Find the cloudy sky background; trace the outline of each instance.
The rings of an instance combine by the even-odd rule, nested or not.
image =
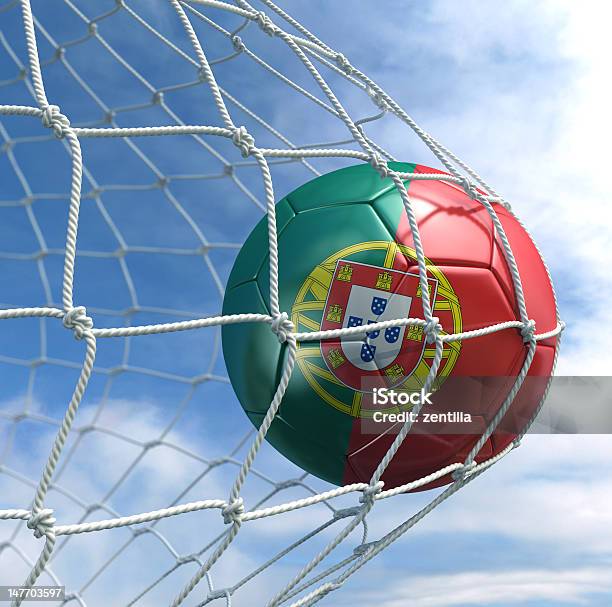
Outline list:
[[[350,3],[286,2],[282,6],[386,89],[422,125],[476,169],[509,200],[531,230],[551,268],[567,328],[558,369],[564,375],[609,375],[607,307],[612,285],[607,269],[611,234],[605,164],[611,124],[605,119],[611,100],[607,60],[612,50],[607,30],[611,9],[603,2],[451,2],[371,2],[356,0]],[[612,443],[608,436],[533,436],[492,470],[460,492],[326,600],[329,604],[431,607],[485,605],[506,606],[609,605],[612,597],[611,477]],[[90,178],[85,179],[74,301],[87,306],[98,327],[148,323],[216,313],[236,249],[263,212],[230,179],[174,179],[165,191],[153,186],[160,176],[222,174],[224,164],[188,137],[135,142],[150,160],[148,165],[120,140],[82,143]],[[89,510],[88,520],[146,511],[178,502],[226,496],[237,467],[231,461],[202,475],[208,461],[232,453],[239,462],[248,448],[239,441],[250,430],[226,380],[215,331],[100,342],[97,368],[76,423],[77,430],[95,422],[97,430],[70,437],[75,452],[47,499],[61,523],[80,520],[87,506],[101,502],[113,510]],[[1,119],[0,140],[18,143],[0,151],[0,303],[11,306],[53,304],[59,300],[69,158],[35,120]],[[27,507],[38,478],[75,381],[83,350],[57,321],[3,321],[0,337],[0,376],[4,394],[0,414],[0,508]],[[116,114],[120,126],[173,123],[165,108],[148,105],[153,94],[93,39],[67,45],[64,64],[53,60],[56,42],[76,41],[87,35],[87,27],[64,2],[40,0],[32,6],[48,37],[38,31],[48,95],[77,124],[98,121],[104,113],[90,92],[111,108],[138,106]],[[105,568],[105,564],[132,535],[124,529],[72,538],[57,554],[52,570],[89,605],[104,604],[104,592],[113,589],[113,604],[125,604],[177,561],[175,555],[152,532],[137,537]],[[347,137],[339,122],[241,57],[214,67],[222,86],[296,143],[308,144]],[[277,551],[327,519],[323,506],[246,524],[240,537],[212,572],[216,589],[230,585]],[[121,13],[100,21],[99,32],[157,89],[193,79],[195,72]],[[23,81],[13,81],[25,56],[18,9],[11,1],[0,15],[0,103],[34,103]],[[217,512],[202,512],[164,521],[155,526],[180,556],[198,552],[224,528]],[[236,593],[235,604],[261,605],[340,528],[339,523]],[[22,525],[0,524],[0,583],[18,583],[30,570],[16,550],[34,561],[41,546]],[[386,118],[369,126],[368,133],[400,158],[435,165],[431,155],[409,130]],[[248,47],[319,97],[306,74],[282,45],[251,26],[241,34]],[[203,86],[165,92],[166,105],[187,123],[218,124]],[[432,498],[431,494],[402,497],[379,504],[369,523],[369,539],[377,539]],[[166,3],[128,2],[189,54],[189,45]],[[377,113],[370,101],[328,70],[322,70],[356,119]],[[169,575],[139,605],[166,604],[196,569],[192,562]],[[300,471],[265,446],[255,468],[273,481],[299,477]],[[302,166],[293,164],[272,167],[278,197],[312,176]],[[198,28],[205,51],[213,58],[233,52],[228,42],[204,26]],[[202,240],[181,219],[172,200],[180,202],[211,246],[208,267],[196,251]],[[254,477],[243,493],[248,508],[272,491],[272,482]],[[263,146],[279,143],[231,104],[237,124],[245,123]],[[261,201],[261,187],[251,166],[238,166],[236,175]],[[109,1],[74,3],[90,18],[115,6]],[[267,506],[308,494],[303,486],[272,495]],[[207,139],[232,163],[241,160],[230,145]],[[209,9],[205,13],[230,29],[240,22]],[[142,443],[164,435],[165,445],[143,451]],[[206,596],[204,581],[187,603],[195,605]],[[336,558],[349,554],[360,538],[356,532]],[[31,207],[20,205],[28,186],[37,197]],[[26,409],[31,417],[15,423],[10,415]],[[75,82],[75,72],[92,88],[86,92]],[[309,477],[307,484],[318,491],[326,485]],[[125,261],[113,253],[119,247],[126,249]],[[204,373],[210,380],[190,383]],[[152,307],[184,312],[166,314]]]

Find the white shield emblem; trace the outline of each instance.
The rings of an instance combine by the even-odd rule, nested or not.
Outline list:
[[[418,274],[341,259],[337,263],[328,293],[321,324],[321,330],[363,326],[377,322],[407,318],[423,318],[423,308]],[[330,372],[345,385],[360,391],[369,391],[373,385],[383,384],[388,387],[398,385],[413,372],[423,356],[425,345],[422,327],[411,326],[391,327],[339,338],[322,340],[320,348]],[[428,277],[432,307],[435,303],[437,280]]]
[[[383,321],[409,317],[412,298],[398,293],[391,293],[372,288],[359,285],[353,285],[350,292],[342,327],[360,326]],[[385,368],[396,359],[401,349],[405,326],[369,332],[364,335],[350,336],[343,336],[341,340],[342,348],[348,360],[355,366],[366,371],[374,371]]]

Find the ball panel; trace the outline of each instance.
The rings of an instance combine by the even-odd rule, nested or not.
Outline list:
[[[408,195],[417,220],[422,243],[427,258],[438,265],[460,265],[474,267],[490,267],[491,245],[493,238],[492,222],[485,208],[469,198],[463,190],[455,185],[444,182],[411,180],[408,185]],[[395,240],[413,248],[414,243],[407,216],[403,211],[403,206],[400,196],[393,190],[379,197],[374,206],[382,217],[385,213],[384,206],[394,205],[400,208],[400,221],[395,223]],[[444,238],[439,237],[443,232]]]
[[[477,435],[424,435],[411,433],[406,438],[382,477],[386,490],[426,476],[448,465],[465,460],[471,449],[478,439]],[[399,424],[394,432],[381,435],[347,458],[348,462],[342,483],[369,482],[373,472],[390,447],[399,430]],[[478,462],[486,460],[494,454],[491,441],[487,440],[477,458]],[[422,491],[446,484],[453,479],[448,475],[416,490]]]
[[[242,323],[222,326],[222,348],[229,376],[237,396],[243,407],[248,410],[256,407],[261,412],[265,413],[273,397],[277,381],[277,370],[282,347],[267,323]],[[227,291],[224,299],[223,314],[255,313],[270,314],[255,282],[251,281],[239,285]]]
[[[268,254],[268,231],[267,218],[265,215],[257,224],[240,250],[229,277],[226,289],[230,289],[237,285],[251,280],[255,280]],[[295,214],[286,200],[282,199],[276,206],[277,233],[281,234],[290,221],[294,218]]]
[[[526,378],[515,398],[510,409],[501,421],[499,429],[492,437],[494,446],[496,452],[503,450],[528,423],[546,391],[550,376],[555,354],[555,348],[539,343],[536,347],[536,352]]]
[[[299,467],[331,483],[338,485],[342,483],[345,467],[346,439],[342,443],[345,448],[338,448],[339,444],[327,444],[324,437],[315,432],[305,432],[301,425],[297,429],[287,422],[281,412],[275,418],[266,436],[266,440],[278,451]],[[255,427],[259,428],[264,418],[264,414],[247,413],[249,418]],[[345,436],[347,440],[350,432],[346,432]]]
[[[453,287],[461,307],[462,331],[469,331],[508,321],[517,320],[514,312],[503,293],[493,273],[489,269],[455,266],[438,266]],[[481,337],[463,340],[461,346],[463,351],[456,365],[464,364],[468,367],[475,367],[484,364],[491,372],[480,373],[484,375],[503,374],[509,370],[508,361],[514,360],[516,351],[524,352],[525,348],[519,330],[512,329]],[[472,359],[464,354],[473,348],[482,351],[484,360]],[[445,332],[453,332],[453,326],[440,314],[440,321]],[[455,373],[462,375],[469,375],[473,373],[462,372],[456,367]],[[409,271],[416,272],[417,266],[409,266]],[[437,314],[434,304],[434,316]]]
[[[316,394],[296,365],[295,371],[292,375],[279,411],[280,415],[287,425],[293,428],[299,428],[309,442],[317,442],[334,453],[346,454],[352,425],[352,417],[331,406],[320,395]],[[299,348],[298,355],[308,361],[308,356],[303,357],[309,346]],[[333,394],[333,389],[326,385],[327,389]],[[319,345],[314,343],[318,355]],[[320,372],[313,367],[312,373]],[[308,400],[304,399],[304,394],[308,395]],[[347,391],[342,385],[341,390]]]
[[[381,179],[379,174],[368,164],[364,163],[343,168],[323,175],[301,186],[287,196],[293,209],[298,213],[314,209],[338,204],[357,203],[365,203],[373,200],[383,192],[393,189],[394,185],[390,178]],[[398,171],[412,172],[415,165],[407,163],[389,163],[391,167]]]
[[[387,242],[391,240],[389,233],[370,205],[352,204],[333,204],[333,205],[299,213],[287,226],[279,238],[279,282],[283,287],[280,291],[280,305],[283,310],[291,310],[297,293],[308,276],[317,265],[340,249],[362,242],[378,240]],[[269,262],[267,257],[256,279],[266,302],[269,302]],[[384,260],[384,253],[374,256],[370,253],[356,254],[353,260],[371,264],[380,263]]]
[[[494,274],[508,301],[518,318],[518,311],[516,308],[516,302],[513,282],[510,271],[507,264],[504,251],[500,241],[496,238],[493,243],[491,259],[491,269]]]
[[[536,322],[536,332],[541,333],[551,331],[556,327],[556,309],[553,292],[544,264],[538,252],[531,239],[516,219],[503,209],[499,214],[500,220],[512,248],[514,252],[523,288],[528,316]],[[516,301],[514,288],[504,255],[503,250],[499,244],[493,248],[492,269],[496,277],[512,304],[516,309]],[[557,338],[553,337],[542,343],[553,346],[556,344]]]

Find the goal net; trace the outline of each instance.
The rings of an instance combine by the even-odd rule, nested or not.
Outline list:
[[[271,316],[221,317],[224,286],[241,244],[259,219],[268,216],[271,261],[276,258],[274,199],[319,174],[362,161],[393,180],[404,198],[414,232],[402,174],[389,170],[386,161],[421,156],[426,149],[449,175],[411,175],[457,182],[495,217],[493,201],[509,206],[471,169],[414,122],[401,106],[348,60],[272,2],[109,0],[5,0],[0,6],[0,562],[0,585],[65,585],[67,595],[57,603],[87,605],[313,605],[334,591],[431,511],[518,445],[520,437],[494,459],[475,465],[478,443],[469,459],[405,486],[386,491],[379,481],[386,466],[411,428],[407,423],[369,482],[337,488],[304,473],[273,450],[264,440],[292,371],[296,342],[302,339],[279,306],[273,262],[270,283]],[[267,322],[290,352],[275,396],[262,427],[256,432],[241,410],[228,380],[220,349],[221,325],[230,322]],[[532,353],[537,341],[561,332],[536,335],[523,305],[516,321],[482,329],[490,332],[514,327],[522,331]],[[410,497],[411,517],[397,496],[453,472],[455,481],[446,488]],[[443,343],[430,308],[426,304],[423,325],[441,358]],[[529,355],[514,387],[486,433],[494,431],[529,369]],[[422,285],[426,286],[424,253],[416,246]],[[512,251],[505,247],[514,278]]]

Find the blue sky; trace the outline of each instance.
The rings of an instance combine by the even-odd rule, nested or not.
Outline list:
[[[381,85],[428,130],[473,166],[511,202],[535,237],[551,267],[567,329],[558,370],[564,374],[609,374],[607,302],[612,290],[607,265],[611,226],[605,213],[609,195],[603,166],[610,127],[603,118],[610,102],[606,58],[610,54],[603,4],[594,4],[601,17],[567,2],[390,2],[333,2],[284,2],[282,6]],[[359,573],[327,604],[400,606],[412,599],[418,607],[609,605],[612,598],[610,516],[612,443],[607,436],[531,436],[515,453],[457,495]],[[83,141],[86,164],[74,301],[87,307],[99,327],[150,323],[218,313],[222,289],[238,247],[262,213],[262,187],[252,166],[237,166],[234,175],[254,192],[251,200],[228,178],[201,179],[223,173],[223,162],[190,137],[136,140],[148,164],[121,140]],[[227,456],[250,428],[226,380],[216,330],[100,342],[96,369],[75,425],[79,429],[94,421],[102,430],[84,434],[80,443],[48,501],[60,522],[78,521],[85,505],[105,500],[117,513],[128,514],[162,507],[172,502],[227,496],[236,468],[231,462],[214,469],[182,495],[203,470],[203,462],[170,446],[151,449],[130,468],[143,449],[109,433],[115,431],[140,443],[164,434],[168,442],[207,459]],[[67,154],[34,119],[1,119],[0,148],[7,138],[17,144],[0,152],[0,305],[41,305],[59,302],[69,163]],[[27,507],[33,491],[24,478],[37,480],[54,436],[54,425],[33,418],[13,425],[5,416],[25,408],[51,422],[62,417],[84,350],[56,321],[3,321],[0,333],[0,413],[0,462],[10,474],[0,474],[0,508]],[[148,106],[153,92],[117,63],[95,38],[67,45],[64,64],[54,60],[54,44],[39,30],[39,45],[48,96],[77,124],[97,123],[111,107],[120,126],[173,123],[165,108]],[[91,605],[102,604],[105,589],[111,584],[121,605],[176,560],[153,534],[142,536],[89,583],[130,532],[118,530],[72,538],[53,563],[54,572]],[[345,128],[329,115],[242,56],[214,66],[220,85],[294,142],[301,145],[346,138]],[[239,540],[212,571],[217,588],[234,582],[274,552],[325,520],[325,506],[246,524]],[[195,79],[194,68],[165,50],[122,12],[99,22],[99,32],[157,90]],[[8,50],[25,63],[19,11],[9,3],[0,16],[0,104],[34,103]],[[217,513],[199,513],[160,522],[158,528],[181,555],[196,551],[223,528]],[[236,594],[236,604],[261,604],[332,536],[327,533]],[[86,36],[88,28],[63,1],[33,0],[33,10],[51,40],[64,43]],[[369,135],[402,159],[438,166],[426,148],[399,122],[385,118],[368,127]],[[283,46],[251,25],[241,35],[248,47],[321,99],[308,76]],[[188,123],[219,124],[204,86],[166,90],[166,106]],[[370,522],[370,539],[378,538],[432,497],[420,494],[381,502]],[[190,47],[166,3],[127,2],[187,53]],[[370,100],[324,68],[322,72],[356,119],[377,113]],[[265,446],[256,463],[257,470],[276,481],[299,476],[300,471]],[[313,175],[295,162],[272,167],[278,198]],[[196,569],[187,565],[168,578],[139,605],[165,604]],[[0,583],[18,582],[29,570],[14,549],[0,550]],[[220,36],[203,24],[197,28],[210,59],[226,56],[233,48]],[[230,103],[236,124],[246,124],[261,146],[280,142]],[[253,477],[244,490],[247,507],[268,492],[271,483]],[[22,529],[13,544],[34,560],[40,544]],[[110,10],[115,2],[73,2],[90,18]],[[230,144],[207,139],[231,163],[242,160]],[[305,495],[304,488],[291,488],[271,498],[268,505]],[[241,22],[210,9],[205,13],[229,29]],[[17,529],[12,523],[0,525],[0,543]],[[181,219],[176,202],[193,218],[193,226]],[[161,175],[171,177],[168,188],[154,187]],[[17,202],[31,193],[36,198],[29,208]],[[90,521],[111,516],[100,510],[89,513]],[[30,193],[18,179],[15,165],[26,176]],[[90,89],[82,90],[70,70],[77,72]],[[211,248],[207,260],[196,250],[203,244]],[[204,375],[214,379],[193,384],[190,379]],[[322,171],[339,165],[323,162],[315,166]],[[340,557],[360,540],[356,535]],[[315,490],[326,485],[308,478]],[[44,354],[46,364],[30,364]]]

